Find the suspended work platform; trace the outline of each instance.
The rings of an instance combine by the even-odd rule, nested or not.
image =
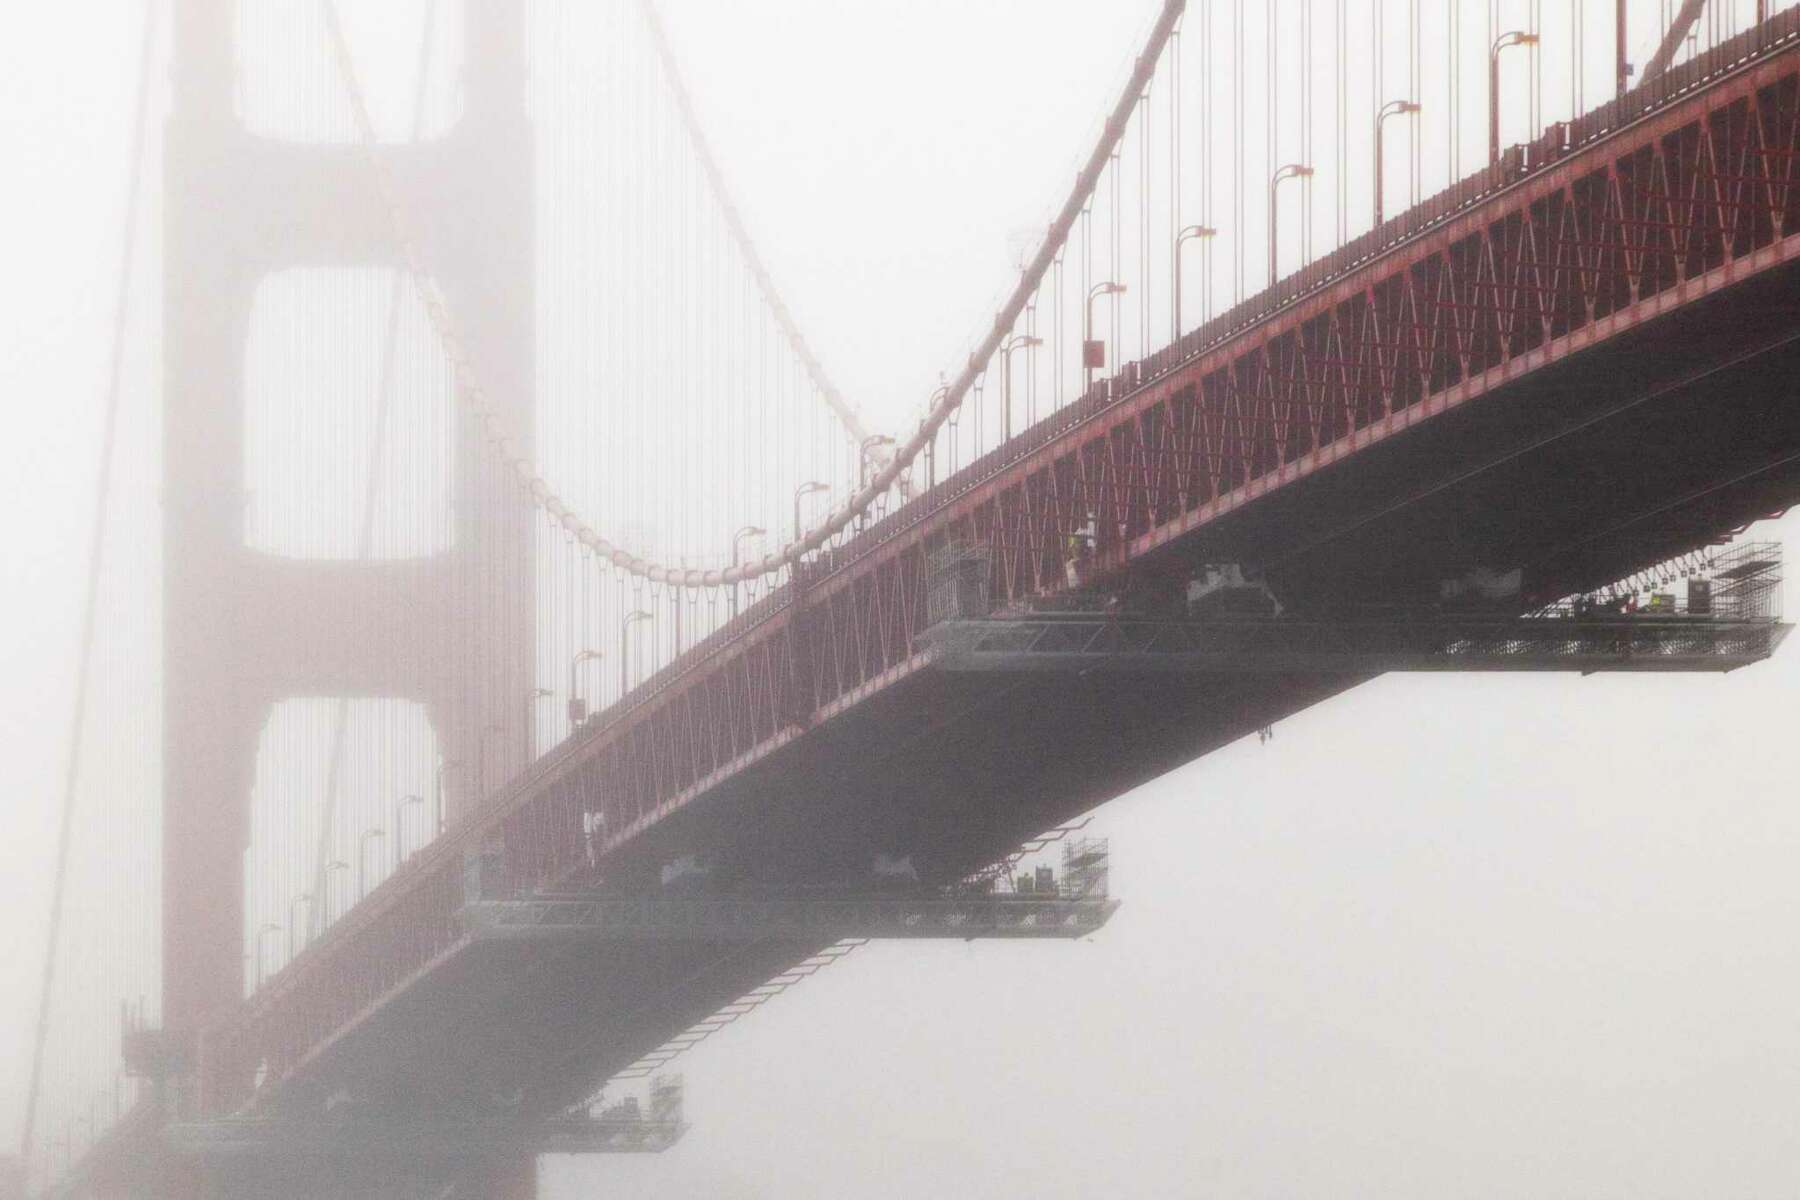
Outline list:
[[[393,1121],[371,1118],[338,1122],[240,1118],[170,1125],[163,1136],[176,1155],[210,1162],[284,1160],[343,1164],[389,1162],[449,1164],[542,1154],[658,1153],[674,1145],[688,1128],[682,1120],[679,1085],[654,1090],[648,1113],[634,1103],[612,1107],[596,1115],[571,1114],[549,1119],[519,1121],[496,1118],[443,1121]]]
[[[747,943],[769,939],[1079,938],[1099,930],[1115,912],[1120,902],[1102,897],[1008,895],[958,897],[871,896],[834,899],[751,899],[725,898],[619,899],[571,896],[476,902],[463,907],[465,929],[476,939],[581,940],[689,940]]]
[[[1285,672],[1362,674],[1395,671],[1727,671],[1769,658],[1792,627],[1785,623],[1668,618],[1559,619],[1542,617],[1335,622],[1287,619],[1159,620],[1061,614],[1017,619],[994,618],[948,622],[926,634],[940,669],[959,671]]]
[[[974,938],[1076,939],[1097,931],[1115,913],[1119,902],[1109,899],[1109,842],[1097,836],[1063,840],[1088,822],[1084,820],[1038,837],[985,869],[947,887],[897,895],[766,901],[716,898],[646,902],[646,912],[670,921],[691,920],[687,928],[652,934],[640,933],[636,917],[605,905],[585,912],[572,907],[541,909],[541,933],[528,932],[519,926],[535,917],[527,900],[505,909],[465,908],[466,918],[514,922],[510,928],[478,937],[661,937],[804,942],[822,948],[684,1028],[613,1075],[614,1080],[636,1079],[664,1069],[669,1062],[810,976],[875,939]],[[1026,856],[1063,841],[1062,869],[1043,863],[1015,874]],[[609,913],[624,923],[611,929],[602,928]]]
[[[396,1181],[411,1178],[447,1180],[496,1164],[516,1164],[542,1154],[655,1154],[671,1148],[687,1131],[680,1077],[661,1075],[652,1080],[642,1103],[635,1095],[605,1106],[599,1100],[555,1114],[527,1116],[500,1103],[488,1109],[440,1112],[401,1111],[386,1103],[338,1098],[321,1112],[260,1114],[249,1111],[212,1119],[165,1119],[171,1098],[165,1095],[134,1108],[81,1163],[42,1195],[48,1198],[122,1194],[187,1195],[202,1181],[223,1195],[282,1194],[415,1194],[392,1191]],[[440,1187],[419,1194],[438,1195]]]
[[[1209,603],[1235,594],[1257,603],[1149,613],[1119,612],[1103,597],[1084,610],[985,614],[962,606],[921,635],[938,668],[962,672],[1136,672],[1366,674],[1395,671],[1723,672],[1762,661],[1773,654],[1792,627],[1780,619],[1781,549],[1778,543],[1752,542],[1701,551],[1591,592],[1574,595],[1522,615],[1504,612],[1458,610],[1450,604],[1346,608],[1341,615],[1288,615],[1262,584],[1246,585],[1236,564],[1206,570],[1214,578],[1228,573],[1240,583],[1235,592],[1205,591]],[[1461,581],[1445,581],[1447,593],[1461,589]]]

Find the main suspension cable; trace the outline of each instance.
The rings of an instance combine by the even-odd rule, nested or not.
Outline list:
[[[639,8],[684,128],[731,237],[785,338],[831,410],[843,425],[852,442],[859,448],[871,436],[860,411],[837,388],[802,335],[748,233],[702,129],[654,0],[640,0]]]
[[[21,1158],[28,1168],[31,1159],[67,885],[68,860],[80,772],[80,754],[95,633],[99,582],[102,567],[123,368],[124,343],[134,262],[146,135],[150,72],[157,9],[147,5],[139,49],[139,71],[120,252],[109,369],[105,399],[102,444],[96,486],[73,707],[53,877],[51,905],[21,1143]]]
[[[892,487],[960,406],[1047,273],[1121,139],[1140,95],[1151,77],[1187,0],[1167,0],[1125,89],[1108,118],[1101,137],[1038,252],[967,364],[931,407],[918,428],[854,494],[822,523],[776,552],[722,569],[700,569],[667,565],[636,555],[607,539],[581,519],[517,449],[479,382],[441,292],[425,269],[417,241],[412,236],[394,179],[380,151],[371,114],[360,88],[334,0],[327,0],[325,12],[333,53],[347,89],[365,155],[370,161],[408,272],[449,359],[456,384],[509,469],[532,498],[575,539],[620,570],[639,579],[679,587],[714,587],[760,578],[795,565],[834,538]]]

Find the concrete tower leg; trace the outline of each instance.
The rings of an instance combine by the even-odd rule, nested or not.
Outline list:
[[[175,0],[172,102],[165,153],[165,806],[164,1025],[189,1048],[205,1020],[240,1003],[244,966],[244,854],[250,839],[248,808],[260,736],[274,704],[295,697],[388,697],[424,705],[445,761],[473,762],[487,727],[517,721],[518,700],[533,684],[530,507],[499,472],[470,470],[483,438],[462,420],[451,545],[423,559],[317,561],[268,555],[246,546],[246,353],[256,287],[267,276],[290,267],[398,268],[403,258],[365,153],[358,144],[305,143],[252,135],[239,118],[238,0]],[[452,129],[426,142],[384,146],[425,261],[450,307],[473,363],[516,439],[531,445],[533,405],[533,139],[526,113],[523,0],[462,0],[461,113]],[[472,771],[444,774],[446,820],[471,806]],[[499,586],[452,587],[473,574],[478,549]],[[235,1100],[188,1094],[183,1115]],[[496,559],[495,544],[519,547],[510,561]],[[490,783],[516,763],[490,764]],[[246,1079],[221,1089],[242,1096]],[[458,686],[476,676],[485,689]]]

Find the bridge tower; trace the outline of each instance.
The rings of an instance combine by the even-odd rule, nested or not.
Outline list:
[[[453,419],[447,544],[410,557],[298,558],[251,546],[246,537],[248,337],[260,285],[286,269],[403,270],[403,252],[362,139],[304,140],[273,137],[243,119],[245,57],[239,40],[249,0],[177,0],[165,171],[165,745],[164,1024],[173,1045],[192,1051],[202,1022],[242,1000],[246,853],[259,737],[276,704],[290,698],[396,698],[423,706],[445,763],[469,763],[532,685],[531,512],[518,489],[476,463],[483,434],[471,421]],[[421,253],[455,318],[470,357],[514,438],[530,446],[533,426],[533,135],[527,112],[523,0],[442,0],[439,10],[460,3],[459,111],[442,133],[381,147]],[[445,771],[445,810],[451,824],[481,787],[472,771]],[[486,755],[488,786],[518,764]],[[199,1094],[183,1107],[209,1116],[209,1098]],[[408,430],[393,429],[400,454]]]

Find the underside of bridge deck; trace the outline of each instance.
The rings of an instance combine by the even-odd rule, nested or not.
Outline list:
[[[1722,536],[1800,497],[1800,266],[1793,263],[1623,336],[1619,349],[1591,362],[1578,355],[1359,454],[1357,464],[1327,469],[1257,500],[1101,584],[1128,599],[1141,582],[1215,560],[1263,563],[1289,607],[1317,618],[1434,593],[1438,581],[1477,566],[1523,567],[1528,605],[1601,584]],[[932,879],[953,879],[1020,841],[1224,743],[1355,684],[1353,677],[1295,674],[1195,676],[1014,675],[974,679],[927,670],[880,690],[653,828],[624,853],[648,866],[697,850],[754,878],[855,877],[873,853],[914,854]]]
[[[1378,160],[1372,227],[1286,276],[1271,193],[1269,286],[1195,326],[1182,313],[1183,244],[1220,231],[1183,222],[1181,136],[1171,138],[1169,238],[1153,233],[1151,89],[1185,5],[1169,0],[1088,162],[1003,308],[912,435],[871,438],[801,337],[742,225],[647,0],[656,66],[695,153],[633,163],[561,131],[531,86],[555,79],[517,1],[468,6],[459,118],[393,141],[375,127],[344,32],[329,37],[357,134],[268,130],[247,116],[256,41],[220,0],[191,0],[172,27],[176,86],[165,140],[166,773],[161,1027],[128,1018],[124,1072],[142,1087],[106,1130],[48,1195],[522,1197],[535,1194],[537,1154],[656,1153],[682,1136],[678,1083],[653,1081],[649,1115],[596,1091],[646,1074],[869,938],[1080,938],[1114,914],[1104,889],[993,889],[1037,837],[1249,733],[1339,696],[1384,670],[1735,669],[1768,657],[1788,626],[1711,607],[1599,616],[1589,595],[1545,625],[1543,606],[1713,544],[1800,500],[1800,10],[1787,10],[1667,70],[1676,30],[1636,88],[1559,124],[1510,149],[1495,141],[1489,163],[1384,221]],[[331,341],[329,388],[310,384],[311,332],[263,363],[264,332],[313,323],[317,297],[392,295],[371,450],[314,472],[290,437],[269,455],[307,522],[325,517],[317,475],[361,505],[333,559],[297,529],[277,537],[280,492],[249,469],[288,392],[346,389],[357,357]],[[543,461],[536,400],[567,359],[585,396],[596,361],[666,409]],[[387,771],[411,735],[384,733],[373,784],[340,787],[352,705],[369,700],[420,718],[418,784]],[[289,741],[259,771],[275,707],[336,697],[323,780],[281,767]],[[1141,132],[1142,267],[1113,262],[1090,291],[1099,211],[1121,259],[1123,155]],[[437,393],[455,421],[393,472],[387,394]],[[800,452],[812,428],[769,400],[801,377],[833,414],[819,475]],[[705,256],[728,244],[741,257],[745,337],[688,293],[734,294]],[[1235,629],[1193,598],[1226,573],[1266,606]],[[680,509],[686,547],[612,530],[629,510]],[[647,184],[663,173],[704,197],[659,236]],[[645,288],[587,261],[591,229],[655,268]],[[1520,579],[1477,618],[1442,601],[1460,579]],[[413,290],[422,304],[421,391],[394,364]],[[1094,339],[1095,302],[1128,288],[1140,320]],[[969,609],[941,612],[942,563],[975,564]],[[587,186],[615,173],[633,185],[624,208],[590,203]],[[707,433],[744,451],[718,470],[693,451]],[[552,316],[588,289],[634,302]],[[280,817],[325,797],[317,837]],[[635,139],[660,109],[647,85],[644,110],[622,105]],[[426,23],[418,75],[421,116],[435,35]],[[566,724],[543,707],[568,666]],[[725,398],[724,423],[672,404]],[[378,536],[391,506],[418,541]],[[287,955],[266,970],[264,937],[285,931]],[[1167,342],[1161,335],[1160,277],[1174,282]],[[1399,743],[1408,731],[1364,721],[1364,736]],[[712,526],[736,527],[727,567]],[[391,865],[364,879],[371,840]]]
[[[1713,539],[1800,498],[1800,300],[1800,267],[1789,264],[1622,334],[1602,356],[1575,355],[1358,455],[1355,467],[1326,468],[1147,556],[1100,586],[1128,598],[1144,581],[1214,559],[1262,562],[1289,604],[1310,614],[1409,596],[1458,571],[1481,565],[1523,566],[1528,590],[1541,600],[1596,585]],[[865,876],[874,854],[910,856],[928,883],[955,881],[1027,839],[1229,742],[1354,686],[1361,677],[1340,673],[959,673],[926,668],[897,678],[666,817],[609,860],[604,878],[626,895],[651,887],[661,866],[684,854],[710,861],[720,888],[848,884]],[[484,943],[463,948],[313,1063],[289,1098],[312,1104],[338,1088],[405,1107],[425,1095],[439,1103],[485,1105],[507,1095],[540,1112],[572,1103],[647,1050],[823,948],[829,939],[771,939],[742,943],[683,940],[573,944]]]

